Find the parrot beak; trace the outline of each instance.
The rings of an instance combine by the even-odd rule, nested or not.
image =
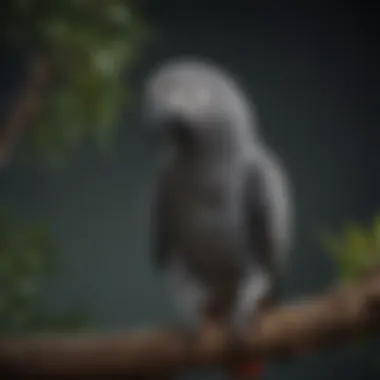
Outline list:
[[[155,143],[160,142],[164,140],[173,140],[181,143],[187,141],[191,135],[189,126],[187,122],[180,117],[170,116],[172,117],[160,118],[155,118],[155,120],[148,120],[146,129],[149,141]]]

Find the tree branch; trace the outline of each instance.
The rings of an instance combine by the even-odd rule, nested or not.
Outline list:
[[[190,346],[182,335],[174,331],[156,330],[117,334],[105,336],[99,335],[67,337],[63,336],[49,337],[12,338],[0,341],[0,375],[5,371],[10,375],[40,375],[67,376],[95,375],[107,377],[117,375],[156,374],[160,371],[171,371],[200,366],[221,364],[233,354],[228,346],[226,336],[223,329],[214,324],[204,327],[197,342]],[[359,336],[368,331],[374,330],[380,327],[380,274],[378,273],[356,283],[340,287],[326,294],[296,305],[284,307],[267,313],[247,331],[247,346],[244,353],[260,358],[297,354],[304,347],[315,349],[335,343],[341,343]]]

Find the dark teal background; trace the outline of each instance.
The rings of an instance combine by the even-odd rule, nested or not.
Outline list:
[[[286,291],[292,299],[324,290],[333,280],[334,268],[319,242],[319,234],[325,229],[337,229],[348,219],[366,222],[379,210],[380,197],[379,162],[379,61],[377,57],[375,12],[347,4],[341,8],[306,5],[296,7],[284,1],[282,5],[251,1],[230,3],[163,0],[144,4],[143,10],[154,32],[154,44],[135,73],[133,83],[137,94],[147,71],[163,59],[184,54],[194,54],[211,58],[237,74],[250,92],[257,106],[262,132],[266,140],[282,157],[286,164],[294,189],[296,213],[296,242],[286,281]],[[101,158],[89,146],[76,156],[67,171],[54,175],[27,165],[13,164],[1,175],[0,198],[30,220],[40,216],[48,220],[60,245],[64,272],[45,292],[52,308],[67,309],[74,303],[88,309],[100,330],[127,328],[169,321],[175,313],[160,277],[152,270],[149,262],[146,223],[146,201],[151,179],[158,155],[141,137],[139,109],[137,105],[126,114],[113,157],[108,160]],[[356,352],[348,348],[329,351],[283,364],[272,365],[266,377],[274,379],[374,379],[380,377],[380,367],[376,369],[380,354],[374,348]]]

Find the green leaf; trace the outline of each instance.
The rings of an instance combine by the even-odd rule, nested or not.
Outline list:
[[[77,328],[86,325],[86,317],[79,311],[71,312],[57,316],[51,313],[45,304],[40,290],[46,285],[45,281],[47,276],[55,273],[58,268],[58,262],[55,258],[56,250],[53,237],[46,224],[40,222],[28,223],[22,223],[12,216],[4,212],[0,212],[0,236],[4,237],[0,251],[0,286],[1,290],[0,299],[0,333],[4,334],[28,332],[55,329]]]
[[[67,159],[88,140],[93,140],[102,152],[109,152],[112,146],[113,137],[117,129],[122,124],[116,122],[125,104],[127,87],[123,78],[134,66],[146,41],[145,35],[146,27],[130,1],[111,0],[107,1],[76,1],[72,0],[51,2],[38,0],[11,3],[3,12],[4,20],[10,20],[7,25],[0,26],[4,28],[4,35],[10,35],[9,30],[15,29],[21,43],[45,46],[48,52],[48,62],[53,65],[57,80],[48,95],[43,113],[40,118],[28,132],[20,149],[28,162],[34,157],[41,162],[47,161],[50,166],[58,168],[63,166]]]
[[[375,248],[375,252],[377,255],[379,260],[380,252],[380,216],[378,216],[374,218],[373,223],[373,235]]]
[[[359,277],[365,271],[375,264],[378,264],[379,256],[380,228],[380,219],[375,217],[373,224],[370,228],[365,228],[356,223],[351,222],[346,224],[341,233],[334,236],[329,235],[324,241],[324,246],[334,259],[338,269],[340,278],[344,281]]]

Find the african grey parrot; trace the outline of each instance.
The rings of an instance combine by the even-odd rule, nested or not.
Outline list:
[[[165,63],[149,76],[145,85],[144,114],[147,119],[150,133],[158,138],[168,141],[173,149],[159,171],[150,218],[155,262],[158,267],[165,269],[174,282],[173,288],[184,322],[189,330],[195,334],[204,318],[208,303],[216,305],[233,334],[243,334],[247,325],[261,310],[262,301],[272,298],[290,250],[292,231],[292,206],[288,182],[279,160],[265,145],[259,135],[252,105],[233,77],[213,64],[202,60],[184,58]]]

